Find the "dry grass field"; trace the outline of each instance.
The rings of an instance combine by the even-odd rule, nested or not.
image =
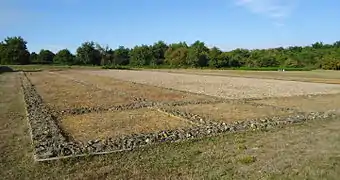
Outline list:
[[[291,112],[272,108],[267,106],[256,106],[248,104],[220,103],[218,104],[208,104],[188,105],[184,106],[176,107],[178,110],[195,114],[199,115],[213,121],[228,122],[247,120],[275,116],[285,116],[291,114]]]
[[[182,101],[203,100],[207,100],[212,99],[204,95],[199,95],[190,93],[171,90],[143,84],[136,84],[135,82],[131,82],[118,80],[114,78],[88,74],[86,73],[81,73],[85,71],[63,71],[56,73],[64,77],[78,81],[80,81],[86,84],[93,85],[101,89],[112,91],[117,91],[122,92],[135,97],[141,97],[148,100],[157,102],[160,101],[164,102],[165,101],[169,102],[174,101]]]
[[[329,110],[339,110],[340,108],[340,94],[328,94],[326,95],[302,96],[292,97],[278,98],[274,98],[259,100],[254,101],[255,103],[271,105],[286,108],[293,108],[303,112],[321,112]]]
[[[131,103],[135,100],[130,96],[126,96],[119,94],[113,93],[109,91],[98,89],[94,87],[81,84],[68,79],[62,78],[54,74],[47,72],[37,72],[33,73],[28,73],[29,78],[45,102],[49,105],[57,108],[61,110],[66,109],[82,107],[95,107],[102,106],[107,107],[107,106],[127,104]]]
[[[28,72],[26,75],[43,100],[43,103],[59,112],[69,109],[122,106],[127,107],[121,109],[62,114],[57,114],[56,122],[63,132],[74,141],[86,142],[92,140],[113,139],[135,134],[160,132],[164,130],[172,130],[196,128],[201,125],[193,123],[189,118],[179,117],[163,112],[161,108],[197,115],[208,121],[223,123],[230,123],[277,116],[284,117],[299,112],[325,112],[329,110],[340,110],[340,85],[327,83],[332,79],[337,79],[337,75],[311,75],[307,72],[300,72],[273,79],[265,75],[250,77],[234,77],[233,72],[194,72],[189,71],[171,72],[76,69],[57,71]],[[174,143],[160,143],[127,151],[95,156],[89,156],[42,162],[33,162],[34,148],[31,143],[30,128],[27,122],[23,92],[20,87],[22,74],[14,72],[0,74],[0,154],[0,175],[5,179],[337,179],[340,175],[340,134],[340,122],[338,117],[312,121],[301,124],[295,124],[263,131],[252,131],[225,133],[215,136]],[[306,76],[300,80],[305,82],[298,82],[299,76]],[[320,82],[310,80],[320,78]],[[137,105],[147,103],[147,107]],[[276,80],[280,78],[293,81]]]
[[[165,114],[151,109],[143,108],[136,110],[118,111],[114,112],[94,113],[85,114],[73,116],[68,116],[62,119],[60,123],[61,128],[63,129],[76,140],[85,141],[96,139],[104,139],[108,137],[113,138],[125,135],[143,133],[149,133],[157,131],[165,130],[169,130],[179,128],[183,128],[190,127],[192,124],[188,121],[181,119],[181,118],[169,116]]]

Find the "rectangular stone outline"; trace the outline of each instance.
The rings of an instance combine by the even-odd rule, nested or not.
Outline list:
[[[86,156],[100,154],[105,154],[130,150],[137,148],[146,146],[151,144],[155,144],[167,141],[170,142],[176,142],[216,135],[225,132],[244,131],[250,129],[256,130],[257,129],[266,129],[275,126],[302,122],[307,120],[322,119],[334,117],[339,113],[334,113],[333,111],[327,112],[305,114],[301,113],[288,117],[276,117],[239,122],[236,122],[231,124],[207,122],[205,125],[188,129],[170,130],[172,131],[166,130],[153,133],[133,135],[127,136],[113,140],[108,139],[108,142],[112,145],[117,145],[121,149],[96,151],[92,145],[102,146],[100,145],[106,145],[99,141],[90,141],[86,144],[78,144],[74,142],[67,142],[66,137],[62,138],[61,143],[57,142],[55,147],[59,153],[53,157],[42,157],[37,154],[35,141],[36,141],[35,135],[33,131],[32,121],[35,121],[34,118],[30,118],[31,114],[29,111],[30,103],[29,98],[36,98],[32,102],[37,104],[42,107],[37,107],[35,113],[41,113],[45,111],[48,114],[42,103],[41,98],[36,92],[26,75],[24,73],[24,78],[22,78],[22,85],[28,120],[32,142],[35,154],[33,158],[37,161],[55,160],[65,158]],[[33,95],[28,94],[26,90],[28,88],[32,91]],[[29,82],[29,87],[25,87],[25,80]],[[53,125],[53,118],[49,116],[45,116],[50,118],[49,120]],[[126,143],[131,145],[126,147]],[[59,129],[56,131],[61,133]],[[38,143],[42,143],[38,139]],[[142,143],[135,143],[137,142],[144,142]],[[48,145],[47,148],[51,148]]]

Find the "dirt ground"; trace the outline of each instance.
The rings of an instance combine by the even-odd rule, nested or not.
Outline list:
[[[105,70],[107,71],[81,71],[93,75],[98,75],[106,77],[110,77],[121,80],[139,83],[168,88],[195,93],[203,94],[228,99],[246,99],[253,98],[276,97],[285,97],[312,94],[329,94],[340,93],[340,85],[332,84],[326,84],[305,82],[287,81],[268,79],[246,78],[242,77],[216,76],[191,74],[171,73],[166,72],[150,71],[142,70],[144,71]]]
[[[340,84],[340,72],[336,71],[317,70],[311,71],[287,71],[283,72],[277,71],[253,71],[231,70],[208,70],[187,69],[183,70],[177,69],[179,70],[173,69],[169,70],[163,69],[165,70],[154,70],[152,71],[170,72],[175,73],[194,74],[201,75],[220,76],[239,77],[256,78],[269,79],[286,80],[293,81],[312,82],[319,83],[336,84]]]
[[[176,91],[164,88],[157,87],[143,84],[138,84],[133,82],[125,81],[118,80],[114,78],[89,74],[84,71],[78,71],[72,70],[74,71],[66,71],[54,72],[57,74],[62,75],[69,78],[80,80],[89,84],[91,84],[102,89],[113,91],[120,91],[135,97],[142,97],[148,100],[158,102],[184,101],[203,100],[208,100],[213,98],[203,95],[199,95],[186,92]]]
[[[42,97],[44,102],[51,106],[61,110],[74,108],[87,107],[109,107],[115,105],[119,105],[133,103],[134,99],[130,96],[126,96],[113,93],[109,91],[103,90],[93,87],[84,85],[65,78],[61,78],[53,74],[46,72],[36,72],[27,74],[32,83],[35,87],[38,92]]]
[[[155,146],[119,153],[97,156],[93,156],[46,162],[33,162],[31,141],[24,110],[23,100],[17,73],[2,73],[0,77],[0,169],[0,175],[2,179],[295,179],[338,179],[340,175],[340,133],[340,119],[332,119],[321,121],[312,121],[263,132],[258,131],[252,132],[234,133],[192,141],[176,143],[166,143]]]
[[[227,122],[225,123],[236,121],[244,120],[248,120],[267,117],[278,116],[284,116],[292,114],[292,112],[281,110],[275,109],[271,107],[263,106],[253,106],[248,104],[222,103],[217,104],[205,104],[191,105],[174,107],[179,110],[199,115],[213,121]]]
[[[157,132],[157,131],[191,127],[192,125],[189,121],[175,117],[169,116],[158,111],[153,109],[143,108],[143,109],[123,111],[111,112],[93,113],[81,115],[72,116],[68,116],[61,119],[60,125],[65,132],[76,140],[82,141],[86,141],[96,139],[115,138],[124,135],[143,133],[148,133]]]

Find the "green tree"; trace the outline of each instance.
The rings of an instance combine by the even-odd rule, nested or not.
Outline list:
[[[214,48],[211,48],[208,55],[209,61],[209,65],[210,67],[214,67],[218,68],[219,66],[219,61],[221,57],[222,51],[216,47],[212,47]]]
[[[241,49],[239,48],[229,52],[229,60],[233,63],[229,63],[230,68],[231,67],[235,67],[236,66],[230,64],[235,64],[239,65],[236,67],[242,66],[246,66],[250,67],[253,66],[254,63],[249,58],[251,54],[249,50],[245,49]]]
[[[39,63],[39,55],[37,53],[33,52],[30,54],[29,60],[30,58],[29,62],[30,60],[30,63],[35,64]]]
[[[138,66],[146,66],[150,65],[153,59],[153,56],[152,51],[150,47],[146,45],[142,45],[140,46],[135,46],[130,52],[130,61],[131,65]]]
[[[340,41],[335,41],[337,42],[333,43],[333,47],[338,48],[340,48]]]
[[[128,48],[123,47],[125,46],[119,46],[119,48],[115,50],[114,50],[113,54],[114,54],[113,60],[113,64],[116,65],[116,64],[119,65],[128,65],[130,62],[130,58],[129,53],[130,55],[130,49]]]
[[[76,53],[76,60],[77,64],[88,65],[100,65],[101,61],[101,56],[100,51],[95,48],[95,43],[91,41],[92,42],[84,42],[81,46],[77,48]]]
[[[113,57],[113,51],[112,49],[107,46],[109,45],[107,45],[103,47],[101,45],[97,44],[96,45],[96,50],[98,50],[99,51],[101,60],[100,61],[100,65],[107,65],[112,63]]]
[[[0,43],[0,56],[1,64],[28,64],[29,62],[30,53],[28,52],[26,44],[28,43],[21,37],[19,36],[17,37],[6,37],[4,41]]]
[[[189,66],[196,67],[200,67],[207,66],[208,64],[208,56],[209,50],[205,45],[203,42],[197,41],[196,42],[192,44],[189,48],[187,59],[187,63]]]
[[[53,63],[53,59],[55,55],[54,53],[49,50],[42,49],[39,53],[38,60],[39,63],[44,64],[51,64]]]
[[[176,48],[167,58],[167,62],[170,66],[175,67],[179,67],[188,65],[186,63],[188,52],[188,48],[184,47],[179,47],[181,48]]]
[[[184,48],[187,49],[188,47],[188,45],[184,42],[178,42],[180,43],[176,43],[170,44],[164,54],[165,62],[165,63],[169,65],[173,62],[171,62],[172,60],[171,58],[173,57],[173,53],[178,49],[180,48]]]
[[[53,58],[53,62],[56,64],[62,64],[71,65],[75,64],[75,56],[67,49],[64,49],[60,50],[60,51],[56,53],[55,57]]]
[[[168,48],[168,45],[162,41],[157,41],[159,42],[154,43],[152,47],[151,46],[153,57],[154,62],[151,63],[158,65],[159,65],[164,63],[165,59],[165,53]]]

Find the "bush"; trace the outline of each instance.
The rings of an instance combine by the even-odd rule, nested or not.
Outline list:
[[[115,66],[103,66],[102,69],[112,69],[127,70],[131,70],[131,68],[127,66],[121,66],[117,65]]]

